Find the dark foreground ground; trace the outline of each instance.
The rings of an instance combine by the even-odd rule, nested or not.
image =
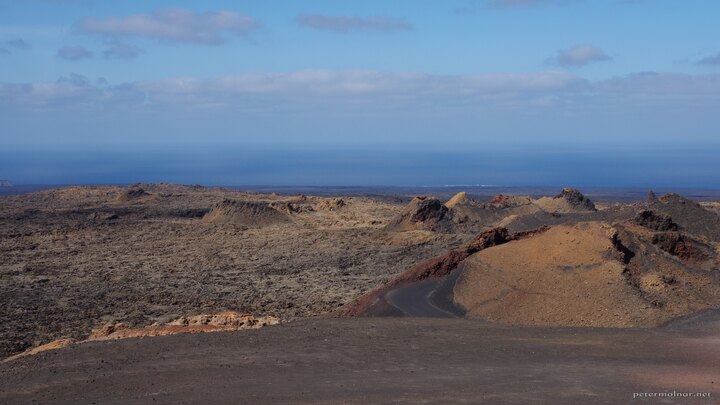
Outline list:
[[[547,403],[558,404],[603,403],[611,404],[652,403],[712,404],[720,402],[720,316],[712,314],[658,329],[591,329],[507,327],[475,321],[451,319],[395,318],[320,319],[303,321],[254,331],[186,335],[83,344],[0,364],[0,403],[284,403]],[[710,393],[710,398],[633,398],[637,393]]]

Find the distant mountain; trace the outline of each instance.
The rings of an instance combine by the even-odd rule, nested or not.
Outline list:
[[[12,185],[12,183],[10,181],[6,180],[0,180],[0,187],[11,187]]]

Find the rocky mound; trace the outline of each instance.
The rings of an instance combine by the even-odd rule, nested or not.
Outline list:
[[[289,221],[288,217],[284,214],[264,203],[241,201],[226,199],[221,202],[216,204],[203,218],[203,222],[212,223],[225,224],[223,223],[253,227],[260,227]]]
[[[486,205],[487,208],[503,209],[519,207],[528,205],[533,203],[534,200],[528,196],[512,196],[508,195],[498,194],[489,201]]]
[[[456,194],[444,204],[447,208],[451,209],[457,206],[461,206],[473,204],[472,203],[471,199],[468,197],[466,192],[460,192]]]
[[[713,242],[720,242],[720,216],[716,213],[706,209],[696,202],[671,192],[655,200],[648,203],[648,207],[653,211],[671,217],[677,224],[681,230],[685,231],[698,236],[702,236]]]
[[[12,183],[10,181],[6,180],[0,180],[0,187],[12,187]]]
[[[545,232],[523,240],[515,241],[480,251],[466,259],[464,269],[453,288],[455,303],[466,309],[468,317],[488,319],[500,323],[522,325],[588,326],[605,327],[647,327],[659,325],[673,318],[720,305],[720,287],[711,272],[700,270],[713,261],[710,253],[704,258],[708,261],[691,271],[681,259],[683,248],[673,247],[674,240],[653,242],[654,232],[630,222],[617,229],[603,222],[584,222],[572,225],[558,225]],[[700,257],[696,252],[692,257]]]
[[[452,223],[449,209],[440,201],[436,198],[423,196],[419,196],[414,198],[403,210],[399,215],[392,220],[385,228],[386,231],[398,232],[414,230],[425,230],[439,232],[449,232],[452,228]]]
[[[291,202],[284,201],[286,202],[273,202],[269,204],[270,207],[283,213],[288,214],[294,214],[308,212],[314,212],[315,210],[311,205],[307,204]]]
[[[449,210],[450,217],[454,224],[461,225],[461,228],[468,230],[467,228],[481,228],[495,223],[498,219],[496,215],[486,209],[480,204],[472,200],[468,197],[466,192],[459,192],[444,204]]]
[[[597,210],[593,202],[576,189],[568,188],[564,188],[561,193],[553,197],[544,197],[535,201],[535,204],[542,208],[545,211],[553,213],[565,213],[582,212],[595,211]]]
[[[139,187],[131,187],[117,196],[116,201],[121,202],[127,202],[137,200],[141,198],[150,195],[143,188]]]
[[[672,221],[671,217],[661,214],[657,214],[652,211],[647,210],[643,210],[635,217],[634,222],[639,225],[655,231],[674,231],[678,230],[678,225]]]
[[[348,204],[343,198],[327,198],[329,199],[324,199],[317,204],[316,203],[315,209],[322,211],[336,211],[342,208]]]

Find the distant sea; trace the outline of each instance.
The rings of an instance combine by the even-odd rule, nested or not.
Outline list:
[[[265,194],[274,193],[282,195],[297,195],[301,194],[321,196],[371,196],[400,198],[401,201],[407,201],[413,197],[423,195],[433,196],[443,199],[447,199],[461,191],[467,192],[470,197],[477,200],[487,200],[499,194],[518,195],[527,195],[537,198],[543,196],[552,196],[558,194],[562,186],[524,187],[480,186],[476,185],[430,186],[424,187],[410,186],[249,186],[214,186],[232,190],[261,193]],[[580,190],[588,197],[596,202],[611,201],[637,202],[647,199],[648,189],[627,187],[622,188],[602,187],[585,187]],[[658,195],[674,192],[698,201],[720,201],[720,189],[659,188],[652,189]],[[0,196],[17,195],[63,187],[63,185],[20,185],[11,187],[0,187]]]
[[[519,188],[530,194],[557,193],[562,186],[575,187],[584,191],[613,189],[636,190],[624,193],[643,195],[649,190],[687,190],[692,194],[703,195],[720,188],[720,161],[717,148],[676,149],[670,148],[648,149],[611,145],[567,148],[526,146],[502,147],[470,147],[461,150],[438,147],[419,150],[410,148],[317,150],[310,148],[268,148],[254,147],[150,149],[126,150],[0,150],[0,178],[9,180],[17,186],[0,191],[5,194],[31,190],[23,185],[89,184],[122,184],[163,182],[215,186],[250,185],[263,190],[291,190],[305,188],[323,190],[345,191],[352,194],[361,189],[396,187],[449,193],[458,189],[472,189],[478,194],[494,193],[499,190]]]

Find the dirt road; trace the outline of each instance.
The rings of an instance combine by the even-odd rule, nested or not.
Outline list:
[[[720,324],[717,314],[680,322],[675,326],[656,329],[524,328],[508,327],[460,319],[374,318],[308,320],[246,332],[187,335],[82,344],[0,365],[0,404],[38,403],[484,403],[543,403],[566,404],[589,403],[680,403],[697,404],[718,403],[720,396]],[[710,398],[632,398],[640,393],[709,392]]]

